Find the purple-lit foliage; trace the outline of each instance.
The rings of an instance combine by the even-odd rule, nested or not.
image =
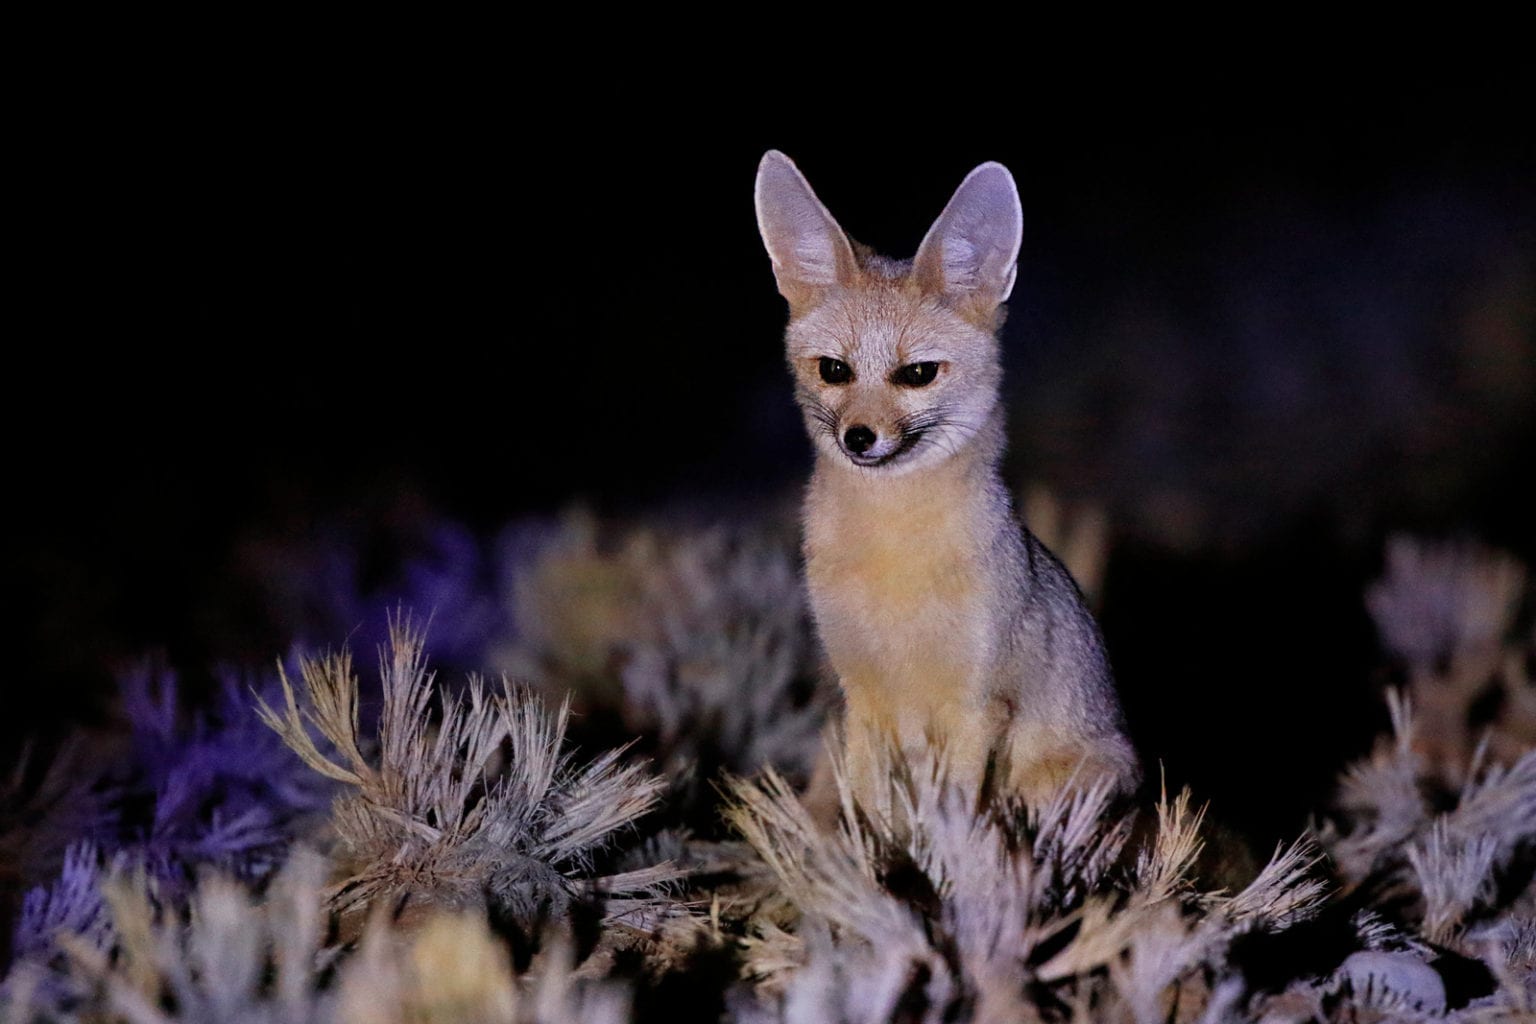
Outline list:
[[[166,884],[186,883],[200,866],[209,865],[236,876],[260,878],[280,863],[289,842],[328,805],[330,786],[313,775],[261,722],[253,705],[253,693],[276,693],[276,677],[224,672],[219,677],[216,698],[208,711],[186,712],[180,705],[176,675],[168,669],[141,666],[121,676],[123,708],[131,730],[135,757],[132,787],[150,803],[146,819],[123,820],[122,847]]]
[[[275,631],[301,653],[318,653],[332,647],[342,638],[359,650],[373,650],[389,641],[386,613],[398,607],[410,608],[433,623],[434,649],[442,663],[481,669],[488,637],[497,634],[499,622],[486,559],[480,541],[468,527],[414,507],[388,510],[385,524],[370,531],[333,523],[303,537],[258,535],[245,539],[238,562],[242,576],[254,589]]]
[[[13,934],[12,954],[15,959],[49,956],[56,933],[62,930],[75,935],[98,947],[105,947],[110,935],[110,925],[100,886],[104,873],[101,854],[95,845],[87,841],[72,845],[66,854],[61,873],[53,883],[33,888],[27,895]]]
[[[0,893],[12,886],[25,887],[40,884],[56,875],[70,846],[82,842],[110,842],[116,831],[118,816],[114,808],[119,788],[106,778],[112,759],[88,755],[90,745],[82,735],[69,736],[40,765],[29,747],[24,750],[7,778],[0,782]]]

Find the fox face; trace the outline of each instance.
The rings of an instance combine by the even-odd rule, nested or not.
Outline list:
[[[807,427],[819,453],[871,472],[902,473],[956,453],[987,421],[996,409],[1000,373],[996,340],[945,306],[939,298],[893,281],[877,281],[835,291],[814,308],[792,321],[787,333],[787,352]]]
[[[982,164],[965,179],[910,261],[889,260],[851,242],[789,159],[771,150],[760,164],[756,195],[759,224],[779,285],[791,308],[785,343],[800,406],[819,455],[868,473],[895,475],[940,461],[960,451],[996,413],[1000,372],[996,337],[1000,306],[1011,291],[1021,234],[1021,210],[1011,175],[999,164]]]

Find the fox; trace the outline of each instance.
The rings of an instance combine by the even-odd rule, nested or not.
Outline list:
[[[999,162],[982,163],[965,177],[909,261],[887,258],[849,239],[787,155],[771,149],[760,160],[754,189],[758,227],[789,316],[784,338],[795,393],[815,453],[802,511],[804,568],[814,623],[843,695],[843,769],[856,800],[867,806],[881,794],[883,756],[898,751],[912,764],[936,747],[953,783],[1007,791],[1038,807],[1066,787],[1105,779],[1118,794],[1132,793],[1141,781],[1099,627],[1067,569],[1019,520],[999,468],[1005,444],[999,333],[1016,275],[1022,236],[1022,207],[1012,174]]]

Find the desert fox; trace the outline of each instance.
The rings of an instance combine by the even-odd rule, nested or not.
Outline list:
[[[1013,177],[1000,163],[981,164],[966,177],[909,262],[890,260],[850,241],[787,156],[770,150],[760,162],[755,195],[759,226],[782,295],[788,300],[787,355],[817,459],[804,504],[804,554],[814,619],[845,698],[846,763],[856,796],[874,797],[878,747],[892,744],[910,756],[939,740],[955,780],[975,785],[991,770],[997,783],[1037,804],[1077,773],[1080,781],[1108,775],[1122,791],[1134,788],[1140,774],[1127,737],[1099,631],[1068,571],[1016,518],[997,467],[1004,447],[997,331],[1015,276],[1023,217]]]

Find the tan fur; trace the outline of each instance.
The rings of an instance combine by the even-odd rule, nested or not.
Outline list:
[[[855,792],[865,799],[881,790],[872,775],[879,745],[892,744],[913,756],[937,742],[958,781],[978,784],[991,765],[1001,783],[1035,803],[1046,799],[1070,779],[1110,775],[1122,789],[1134,788],[1140,773],[1127,739],[1096,625],[1066,571],[1017,521],[997,470],[1004,445],[997,332],[1017,257],[1019,213],[1011,176],[998,164],[977,167],[959,189],[910,264],[887,260],[848,240],[788,159],[771,151],[760,166],[757,195],[760,228],[791,313],[785,348],[818,457],[804,508],[806,573],[818,630],[844,692],[848,765]],[[936,362],[938,375],[924,387],[899,386],[891,376],[904,365]],[[852,369],[852,381],[828,384],[819,374],[822,358],[837,359]],[[865,452],[848,448],[847,431],[856,425],[872,430],[877,442]]]

